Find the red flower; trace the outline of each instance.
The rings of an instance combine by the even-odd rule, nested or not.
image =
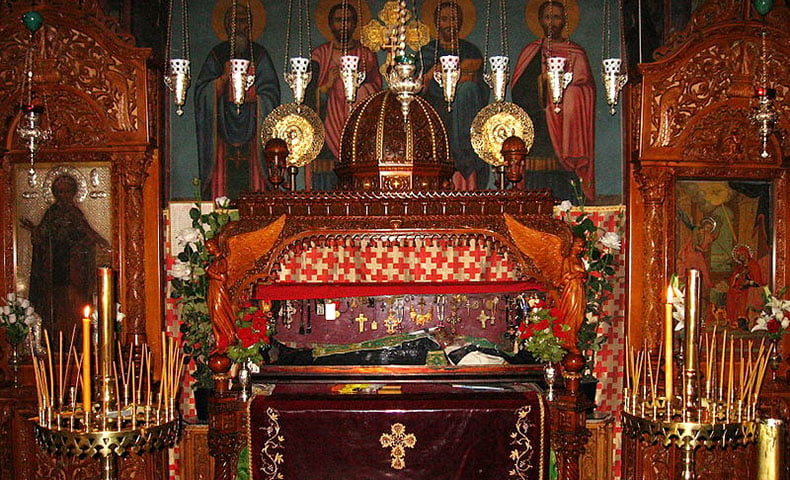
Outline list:
[[[238,329],[237,334],[243,348],[248,348],[258,342],[258,335],[249,327],[243,327]]]
[[[766,323],[766,327],[768,332],[772,334],[778,333],[781,328],[781,324],[774,318],[770,318]]]

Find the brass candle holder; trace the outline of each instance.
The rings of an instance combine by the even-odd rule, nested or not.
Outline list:
[[[623,412],[623,432],[631,437],[643,439],[650,443],[661,442],[665,446],[675,445],[683,451],[683,480],[696,479],[694,452],[698,447],[741,445],[757,442],[758,436],[763,435],[762,421],[758,417],[758,398],[773,347],[761,342],[758,349],[755,341],[740,339],[737,344],[732,335],[725,332],[717,336],[715,328],[711,334],[704,334],[705,356],[703,362],[701,354],[699,306],[700,276],[697,270],[689,270],[687,280],[688,295],[685,304],[685,330],[683,366],[680,370],[682,379],[680,392],[676,393],[671,387],[673,379],[665,379],[663,393],[659,387],[660,365],[663,358],[668,363],[672,355],[663,356],[660,350],[655,362],[647,351],[636,352],[627,345],[626,372]],[[663,347],[672,350],[671,328],[668,330]],[[676,371],[670,363],[664,367],[666,372]],[[766,465],[759,465],[757,469],[765,469]],[[740,347],[736,358],[736,346]]]
[[[82,354],[78,355],[74,343],[74,331],[64,366],[63,357],[63,335],[59,339],[59,361],[54,365],[49,335],[45,335],[47,358],[32,357],[37,389],[38,416],[33,418],[37,443],[51,454],[97,457],[102,458],[102,480],[117,479],[117,458],[130,453],[140,454],[157,450],[174,444],[179,436],[181,424],[176,405],[178,389],[184,366],[184,357],[175,341],[162,335],[161,379],[156,394],[152,383],[152,352],[145,343],[139,351],[139,361],[134,361],[131,347],[125,360],[119,343],[115,352],[112,282],[112,270],[103,266],[98,269],[99,301],[99,322],[100,338],[97,365],[90,366],[92,353],[86,340]],[[92,370],[97,373],[98,382],[92,382],[90,375],[80,375]],[[83,321],[83,328],[89,328],[90,321]],[[84,331],[85,340],[90,336]]]

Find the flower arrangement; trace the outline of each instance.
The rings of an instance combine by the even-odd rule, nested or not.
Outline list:
[[[213,259],[213,255],[208,252],[205,246],[206,241],[214,237],[219,230],[230,221],[238,219],[238,214],[227,210],[231,202],[225,197],[220,197],[215,200],[214,204],[217,209],[207,213],[202,212],[199,202],[188,211],[193,227],[181,231],[176,237],[176,242],[183,247],[170,271],[170,297],[176,300],[177,305],[180,309],[180,330],[184,344],[183,351],[195,361],[196,370],[190,375],[196,380],[194,387],[211,388],[213,374],[208,367],[208,359],[214,346],[212,327],[207,305],[208,280],[206,276],[206,269]]]
[[[760,311],[760,315],[756,319],[756,325],[750,330],[753,332],[763,332],[766,337],[773,341],[777,341],[781,340],[782,336],[787,333],[790,328],[790,300],[783,299],[786,288],[782,289],[776,297],[767,286],[763,286],[763,297],[765,301],[764,308]]]
[[[570,201],[564,201],[558,206],[563,219],[569,223],[574,235],[584,240],[584,249],[582,257],[588,276],[586,283],[586,298],[585,319],[578,332],[578,349],[587,357],[587,369],[591,371],[593,354],[600,350],[607,337],[598,334],[598,328],[601,323],[611,323],[613,316],[605,314],[603,309],[605,302],[611,298],[613,294],[615,269],[617,265],[616,252],[620,250],[623,220],[623,213],[619,212],[616,231],[609,231],[595,224],[589,214],[584,209],[583,197],[579,184],[573,183],[574,188],[580,207],[575,217],[571,212],[573,206]]]
[[[30,331],[33,325],[39,318],[29,300],[13,293],[6,294],[5,303],[7,304],[0,307],[0,323],[6,330],[6,338],[9,343],[16,344],[22,343]]]
[[[567,352],[562,346],[567,337],[570,327],[562,322],[561,313],[557,308],[548,308],[546,302],[535,295],[531,295],[527,300],[522,295],[517,299],[523,314],[523,318],[518,327],[518,337],[521,343],[521,348],[527,351],[537,360],[541,362],[559,362]]]
[[[272,316],[270,304],[264,303],[259,307],[248,301],[243,304],[238,313],[236,321],[238,341],[228,347],[228,357],[236,363],[243,364],[249,363],[258,364],[263,362],[262,353],[269,347],[271,334],[270,327]]]

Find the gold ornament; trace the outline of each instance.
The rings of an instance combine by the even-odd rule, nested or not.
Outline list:
[[[313,161],[321,150],[324,143],[324,133],[323,126],[319,117],[312,109],[304,105],[298,105],[294,103],[289,103],[278,106],[265,119],[261,133],[261,139],[264,144],[273,138],[279,138],[286,141],[289,151],[287,162],[289,166],[302,167]]]
[[[496,102],[485,107],[476,115],[471,126],[471,140],[473,148],[479,157],[487,163],[495,167],[500,167],[505,163],[500,151],[504,140],[511,136],[517,136],[524,140],[527,150],[531,149],[534,141],[534,130],[532,121],[528,114],[520,107],[510,102]]]

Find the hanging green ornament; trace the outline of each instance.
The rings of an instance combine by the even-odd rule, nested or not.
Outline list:
[[[22,21],[25,26],[31,33],[35,33],[41,26],[43,22],[43,18],[40,13],[35,11],[31,11],[26,13],[22,17]]]
[[[753,0],[753,5],[756,11],[761,15],[765,15],[772,9],[774,4],[773,0]]]

